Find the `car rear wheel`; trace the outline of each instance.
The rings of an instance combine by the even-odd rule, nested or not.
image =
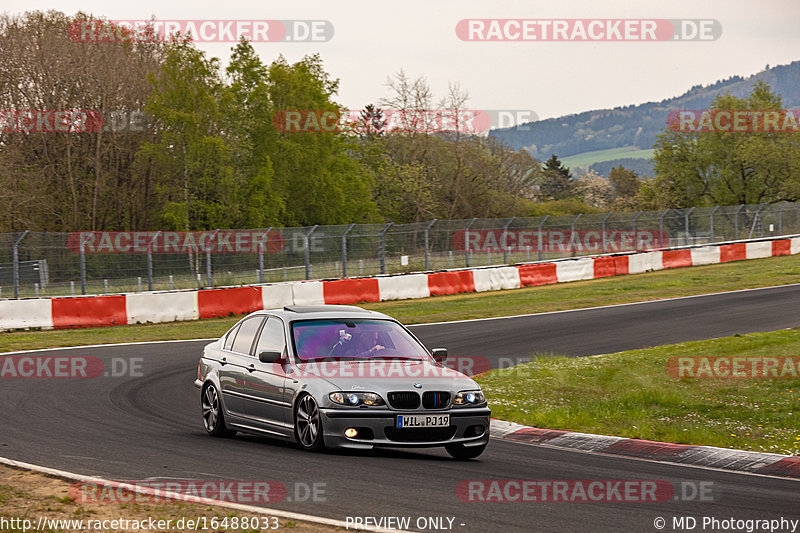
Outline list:
[[[295,431],[297,442],[303,449],[311,451],[318,451],[324,449],[323,431],[320,413],[315,399],[308,393],[298,401],[295,411]]]
[[[216,388],[213,384],[208,384],[203,390],[201,400],[203,420],[205,428],[208,434],[215,437],[229,437],[235,435],[236,432],[226,428],[222,406],[219,395]]]
[[[475,458],[481,455],[488,444],[483,444],[479,446],[466,446],[461,443],[447,445],[445,447],[446,451],[456,460],[467,460]]]

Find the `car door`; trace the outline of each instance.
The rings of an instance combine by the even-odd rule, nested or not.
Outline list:
[[[227,336],[220,355],[219,378],[223,396],[223,401],[227,412],[238,417],[246,417],[246,374],[253,359],[251,355],[252,346],[259,329],[264,321],[264,316],[253,316],[245,319],[233,330]]]
[[[253,352],[253,360],[248,368],[248,372],[246,376],[246,404],[245,409],[247,416],[256,420],[261,424],[269,426],[283,435],[282,429],[286,424],[286,419],[284,413],[288,405],[285,395],[285,386],[286,378],[283,365],[277,364],[260,362],[257,355],[263,351],[277,351],[286,356],[286,342],[283,321],[276,317],[270,316],[262,328]]]

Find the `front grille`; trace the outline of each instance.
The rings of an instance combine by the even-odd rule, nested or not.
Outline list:
[[[423,393],[422,402],[424,409],[444,409],[449,405],[450,395],[448,392],[428,391]]]
[[[435,442],[448,440],[452,439],[457,429],[457,426],[425,428],[397,428],[389,426],[384,429],[387,439],[398,442]]]
[[[417,409],[420,405],[420,396],[415,392],[391,392],[386,396],[391,407],[395,409]]]

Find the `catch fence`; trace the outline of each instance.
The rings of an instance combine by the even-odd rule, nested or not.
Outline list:
[[[339,278],[505,264],[607,253],[653,249],[800,233],[800,203],[785,202],[776,204],[721,206],[630,213],[615,212],[569,216],[520,217],[501,219],[436,220],[409,224],[358,224],[242,230],[54,233],[30,232],[0,234],[0,298],[121,293],[142,291],[199,288],[313,279]]]

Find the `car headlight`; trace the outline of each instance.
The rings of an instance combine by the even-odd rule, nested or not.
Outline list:
[[[361,405],[376,406],[385,405],[384,400],[377,394],[370,392],[335,392],[329,394],[330,400],[336,404],[348,406],[357,406]]]
[[[474,391],[462,391],[457,394],[456,395],[453,401],[453,405],[458,406],[474,406],[486,403],[485,395],[479,390]]]

